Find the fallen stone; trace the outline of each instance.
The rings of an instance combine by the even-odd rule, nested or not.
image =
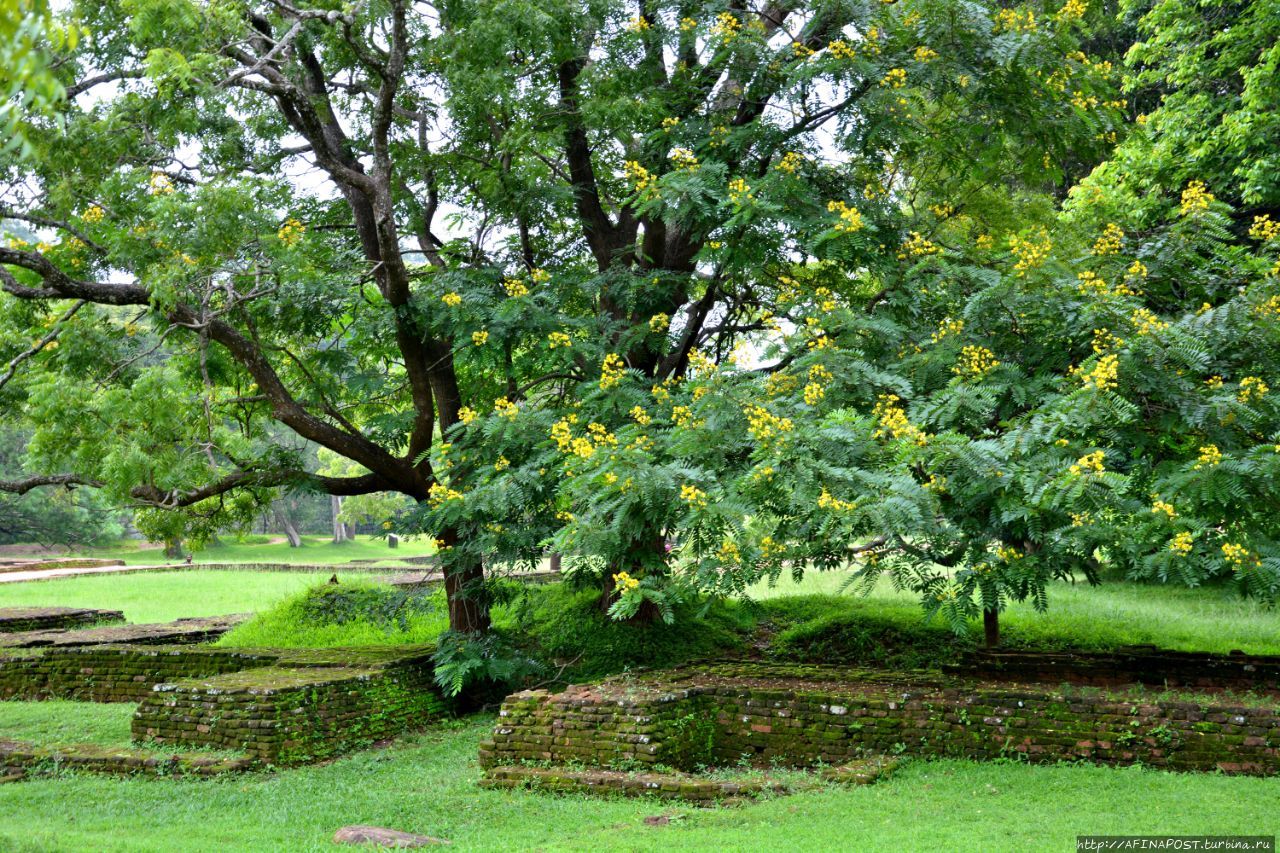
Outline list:
[[[339,829],[335,834],[333,841],[340,844],[366,844],[394,848],[414,848],[437,844],[451,844],[450,840],[384,828],[362,825],[353,825]]]

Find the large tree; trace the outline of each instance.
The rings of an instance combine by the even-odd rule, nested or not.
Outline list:
[[[831,340],[795,306],[791,270],[819,257],[845,270],[893,266],[906,230],[946,216],[915,210],[909,168],[922,163],[973,188],[1036,171],[1115,128],[1096,65],[1073,53],[1081,4],[1069,3],[1034,27],[1024,13],[949,0],[799,4],[476,2],[410,6],[401,0],[346,6],[148,1],[76,5],[70,13],[95,36],[58,60],[69,102],[58,124],[31,119],[31,156],[3,164],[8,186],[0,216],[39,232],[0,248],[7,361],[18,367],[0,389],[7,409],[38,424],[28,461],[48,472],[2,485],[6,491],[80,482],[207,530],[255,511],[279,488],[309,488],[337,495],[398,491],[424,506],[417,518],[443,548],[452,628],[468,633],[488,626],[482,556],[532,559],[549,539],[616,574],[666,576],[665,538],[703,504],[704,486],[749,457],[749,448],[707,447],[681,438],[698,391],[682,379],[730,356],[737,343],[782,321],[808,330],[800,349]],[[310,474],[271,422],[358,465],[364,473],[338,477]],[[601,468],[623,462],[619,434],[657,418],[672,427],[627,442],[634,475]]]

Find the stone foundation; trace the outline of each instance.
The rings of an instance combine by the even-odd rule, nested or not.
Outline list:
[[[1036,681],[1056,684],[1067,683],[1109,686],[1139,684],[1201,690],[1247,690],[1280,691],[1280,657],[1246,655],[1242,653],[1223,655],[1162,650],[1155,647],[1129,647],[1108,653],[1054,653],[1007,651],[979,651],[966,654],[959,663],[943,668],[946,673],[991,680]]]
[[[731,766],[743,761],[804,767],[820,763],[835,765],[876,753],[965,757],[987,759],[1011,756],[1037,762],[1079,760],[1118,765],[1137,763],[1180,770],[1209,770],[1266,775],[1280,772],[1280,717],[1275,699],[1247,705],[1229,704],[1205,695],[1170,700],[1150,691],[1125,695],[1091,688],[1063,690],[1035,684],[1011,684],[933,675],[903,676],[833,667],[734,664],[700,667],[573,686],[563,692],[527,691],[507,697],[491,740],[481,746],[481,765],[487,768],[533,762],[578,763],[602,767],[665,766],[688,770],[702,765]]]
[[[217,639],[232,628],[249,618],[253,614],[235,614],[226,616],[181,619],[170,623],[151,623],[62,630],[27,631],[0,635],[0,649],[20,649],[44,647],[78,647],[119,644],[140,645],[205,643]]]
[[[58,629],[80,628],[85,626],[118,623],[125,621],[122,611],[97,609],[56,607],[19,607],[17,608],[0,608],[0,634],[7,634]]]

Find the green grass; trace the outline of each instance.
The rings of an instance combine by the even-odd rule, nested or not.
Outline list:
[[[205,548],[194,555],[195,562],[224,563],[254,562],[298,564],[333,564],[357,560],[375,560],[398,561],[409,557],[426,556],[435,553],[434,544],[428,536],[409,541],[402,541],[397,549],[389,549],[384,539],[365,536],[340,544],[334,544],[327,536],[304,536],[302,548],[291,548],[286,542],[264,543],[256,536],[243,543],[232,538]],[[178,561],[166,560],[161,549],[154,547],[142,547],[143,543],[132,540],[125,540],[108,546],[79,549],[74,555],[97,558],[118,559],[132,565],[160,564]]]
[[[178,571],[172,572],[82,576],[56,580],[0,584],[0,607],[25,606],[56,606],[91,607],[122,610],[127,620],[136,623],[171,621],[178,618],[219,615],[264,610],[284,597],[326,580],[330,575],[301,572]]]
[[[113,747],[130,745],[130,723],[136,706],[131,703],[117,703],[113,704],[56,700],[38,702],[0,701],[0,740],[15,740],[31,742],[40,745],[54,745],[90,743]]]
[[[1006,642],[1022,646],[1103,649],[1124,645],[1152,644],[1171,649],[1224,653],[1236,649],[1255,654],[1280,654],[1280,610],[1256,600],[1245,600],[1229,587],[1186,588],[1111,581],[1097,587],[1080,584],[1055,583],[1050,587],[1048,613],[1039,613],[1028,603],[1012,605],[1000,617]],[[816,603],[807,615],[811,618],[844,613],[911,626],[924,622],[918,598],[908,592],[896,592],[884,581],[866,598],[846,592],[846,604]],[[761,582],[749,590],[750,596],[785,610],[802,607],[803,602],[785,600],[797,595],[835,594],[847,576],[843,573],[810,573],[798,585],[786,578],[773,587]]]
[[[866,788],[827,788],[733,808],[701,809],[678,803],[478,790],[475,747],[494,719],[481,715],[404,738],[384,750],[364,751],[322,766],[204,781],[177,779],[118,779],[78,774],[0,786],[0,849],[16,851],[330,850],[333,831],[346,824],[372,824],[445,837],[459,850],[601,850],[814,851],[838,849],[973,851],[1073,851],[1076,834],[1215,834],[1274,833],[1280,780],[1077,766],[1035,766],[957,761],[910,762],[888,781]],[[643,817],[664,814],[677,818],[665,826],[645,826]]]

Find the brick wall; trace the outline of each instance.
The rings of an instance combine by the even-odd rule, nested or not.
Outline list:
[[[91,625],[120,623],[125,620],[122,611],[97,609],[52,607],[50,608],[0,608],[0,633],[14,633],[41,630],[75,628]]]
[[[368,669],[317,666],[293,668],[274,667],[159,685],[140,705],[131,726],[134,739],[199,748],[223,748],[243,750],[256,759],[270,764],[293,764],[320,759],[386,738],[444,715],[449,709],[432,682],[429,654],[422,654]]]
[[[276,660],[275,655],[186,647],[142,646],[104,646],[23,649],[0,656],[0,699],[66,699],[103,702],[137,702],[149,695],[156,684],[177,679],[231,672],[268,665]]]
[[[532,691],[512,695],[503,705],[492,739],[481,746],[481,764],[489,768],[532,760],[621,767],[659,764],[689,770],[700,764],[771,763],[804,766],[820,762],[839,764],[872,752],[980,758],[1017,756],[1032,761],[1083,760],[1112,764],[1144,764],[1175,769],[1274,774],[1280,771],[1280,716],[1275,702],[1246,707],[1218,703],[1209,695],[1187,701],[1121,696],[1097,690],[1063,692],[1040,685],[1007,686],[953,678],[886,680],[884,674],[855,673],[839,668],[805,667],[803,677],[780,675],[778,666],[762,671],[739,665],[728,672],[712,668],[572,687],[560,694]]]

